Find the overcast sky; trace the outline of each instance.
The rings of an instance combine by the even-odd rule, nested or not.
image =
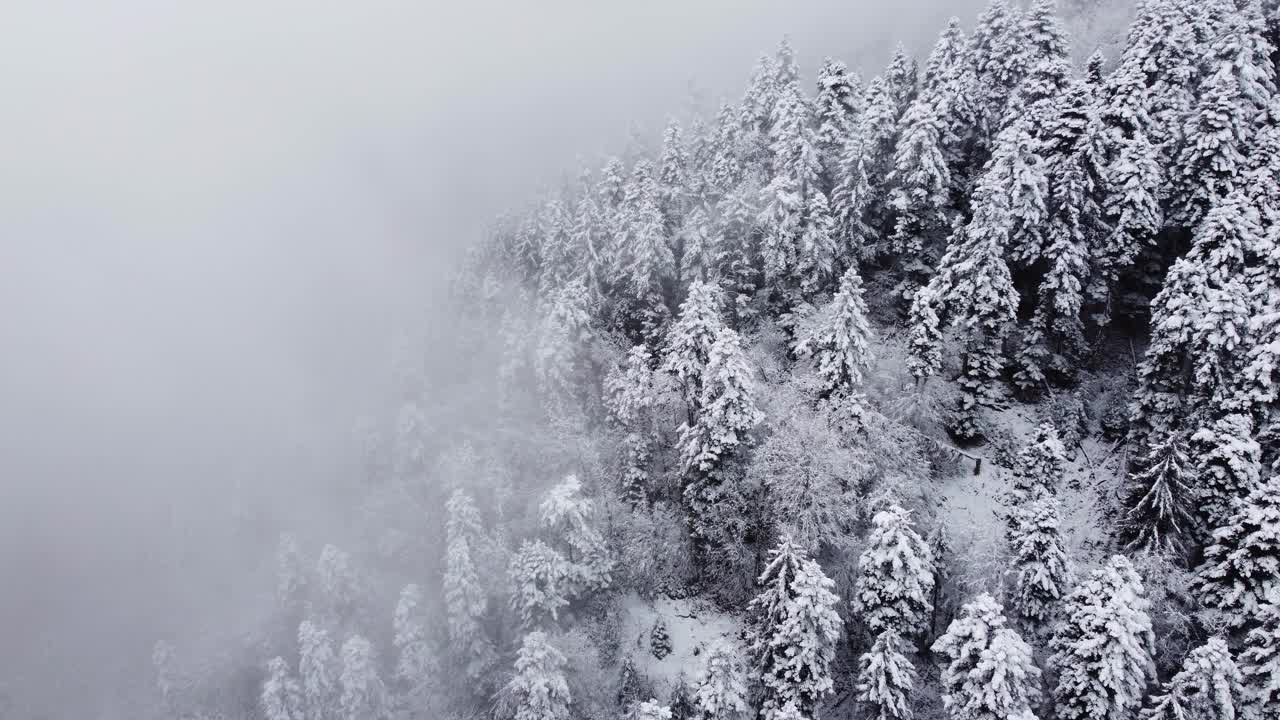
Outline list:
[[[172,502],[203,503],[208,488],[305,470],[288,460],[292,448],[347,422],[381,368],[396,328],[426,320],[452,250],[470,241],[497,212],[529,198],[583,160],[622,150],[633,127],[656,134],[668,114],[684,114],[693,87],[710,103],[739,98],[757,56],[789,34],[807,79],[828,53],[876,73],[898,38],[923,54],[950,14],[971,22],[977,0],[732,0],[361,2],[225,0],[221,2],[11,0],[5,7],[0,60],[0,487],[0,679],[43,691],[51,671],[74,677],[82,690],[45,703],[51,713],[92,707],[103,646],[114,642],[111,627],[145,637],[147,619],[133,596],[160,572],[134,551],[155,540]],[[75,653],[57,630],[72,620],[96,653]],[[132,647],[119,662],[146,672]]]

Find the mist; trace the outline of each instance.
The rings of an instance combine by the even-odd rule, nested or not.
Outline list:
[[[193,626],[234,626],[258,602],[261,548],[236,548],[233,527],[250,507],[265,538],[306,518],[342,533],[344,510],[336,498],[298,490],[322,486],[349,470],[348,430],[365,407],[385,389],[396,337],[434,324],[456,257],[500,212],[528,201],[582,164],[626,148],[630,130],[654,143],[663,121],[739,97],[755,59],[788,35],[808,80],[825,54],[842,58],[870,78],[901,38],[920,56],[950,14],[971,20],[978,2],[837,0],[604,3],[227,2],[199,5],[132,0],[112,3],[22,2],[8,8],[0,60],[0,133],[6,149],[0,168],[0,579],[0,686],[40,717],[111,717],[129,704],[123,678],[146,678],[151,643]]]

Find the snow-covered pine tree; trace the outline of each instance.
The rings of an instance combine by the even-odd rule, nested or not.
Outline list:
[[[889,203],[895,214],[895,224],[891,238],[892,251],[898,256],[900,264],[919,280],[931,270],[933,259],[924,253],[950,226],[951,178],[945,155],[942,117],[935,106],[936,94],[924,93],[909,107],[903,119],[903,132],[898,144],[889,180],[891,187]]]
[[[913,714],[910,698],[914,688],[916,673],[912,662],[903,652],[903,640],[895,629],[888,627],[878,633],[871,648],[859,658],[860,669],[857,681],[857,698],[866,705],[872,717],[882,720],[910,720]]]
[[[687,294],[676,320],[669,328],[663,352],[661,370],[671,374],[681,386],[691,417],[699,408],[706,367],[718,333],[724,326],[720,311],[720,290],[715,284],[697,280],[689,285]]]
[[[822,191],[828,195],[834,190],[841,174],[842,159],[845,145],[859,114],[862,88],[843,61],[826,57],[819,72],[817,81],[818,89],[814,111],[817,121],[815,142],[822,166]]]
[[[1130,720],[1141,706],[1147,685],[1155,677],[1153,634],[1143,582],[1130,561],[1120,556],[1113,556],[1106,566],[1096,570],[1069,594],[1064,604],[1064,619],[1057,627],[1049,645],[1053,652],[1050,663],[1059,674],[1054,693],[1058,717],[1068,720]]]
[[[797,337],[793,349],[798,357],[813,359],[818,374],[827,393],[850,393],[861,384],[864,373],[871,364],[870,342],[873,336],[867,318],[861,278],[856,266],[846,271],[841,280],[839,289],[832,301],[820,310],[819,322]]]
[[[1142,714],[1143,720],[1183,720],[1189,718],[1219,719],[1225,720],[1241,716],[1246,708],[1246,693],[1243,683],[1243,676],[1223,638],[1213,637],[1190,653],[1185,659],[1179,672],[1163,685],[1161,692],[1153,694]]]
[[[1015,507],[1044,495],[1056,493],[1065,475],[1067,460],[1066,450],[1054,425],[1050,421],[1037,426],[1031,440],[1018,454],[1015,465],[1010,502]]]
[[[295,619],[297,614],[301,611],[305,602],[308,588],[308,573],[296,540],[291,533],[281,533],[277,547],[277,601],[281,610],[290,618]]]
[[[685,205],[690,188],[690,158],[678,123],[672,118],[663,133],[662,152],[658,179],[660,203],[668,235],[674,232],[685,212]]]
[[[698,682],[695,697],[695,704],[703,720],[744,720],[750,712],[746,679],[739,649],[724,641],[712,648],[707,657],[705,667]]]
[[[1248,495],[1261,482],[1261,447],[1254,437],[1253,419],[1246,414],[1230,414],[1221,417],[1196,431],[1190,438],[1190,449],[1194,462],[1194,480],[1192,485],[1198,511],[1206,529],[1210,532],[1231,523],[1237,503]]]
[[[385,686],[379,676],[372,646],[365,638],[355,634],[345,642],[342,649],[343,666],[340,679],[341,687],[340,706],[343,720],[387,720],[390,716],[389,702]]]
[[[872,236],[868,245],[880,254],[889,249],[884,247],[882,234],[885,230],[885,207],[881,199],[886,195],[886,182],[892,165],[900,131],[901,112],[894,89],[884,77],[876,76],[869,84],[866,91],[866,106],[854,135],[858,143],[860,157],[846,162],[847,184],[846,191],[850,198],[855,198],[858,187],[852,183],[865,184],[869,194],[863,205]]]
[[[1040,312],[1056,353],[1064,357],[1063,366],[1070,368],[1086,351],[1082,313],[1084,302],[1084,289],[1089,277],[1089,252],[1098,228],[1097,222],[1101,212],[1093,201],[1088,188],[1083,154],[1077,153],[1055,167],[1050,203],[1049,223],[1043,256],[1048,266],[1039,290]]]
[[[638,316],[631,319],[646,327],[656,326],[665,311],[664,292],[666,284],[675,274],[675,258],[666,236],[664,219],[661,208],[661,193],[649,162],[640,159],[633,169],[625,205],[623,225],[627,252],[624,259],[626,283],[632,301],[638,309]]]
[[[1011,547],[1016,573],[1014,605],[1019,614],[1030,622],[1046,622],[1052,617],[1056,605],[1066,593],[1071,581],[1071,564],[1064,549],[1060,529],[1060,504],[1054,495],[1047,494],[1014,511],[1015,525],[1011,533]]]
[[[979,16],[969,38],[968,53],[972,69],[967,90],[973,99],[974,122],[972,148],[966,161],[968,167],[979,168],[985,165],[991,142],[999,131],[1010,96],[1021,82],[1026,70],[1026,60],[1018,13],[1004,0],[992,0]]]
[[[579,278],[563,282],[557,289],[541,324],[535,349],[534,368],[542,393],[553,403],[562,403],[576,396],[584,384],[584,363],[585,347],[591,336],[591,298],[586,283]]]
[[[298,639],[299,647],[299,673],[304,700],[305,715],[308,720],[334,720],[340,717],[340,707],[339,662],[328,634],[325,630],[309,620],[300,623]]]
[[[560,609],[568,605],[569,565],[561,554],[540,540],[525,540],[511,562],[509,572],[512,585],[511,606],[520,617],[522,627],[528,629],[551,623],[558,619]]]
[[[1233,516],[1227,524],[1214,531],[1212,544],[1205,550],[1204,560],[1197,570],[1194,585],[1203,606],[1223,611],[1231,625],[1239,626],[1254,618],[1272,590],[1280,585],[1280,474],[1274,474],[1264,482],[1256,485],[1247,497],[1237,502]]]
[[[1266,109],[1274,92],[1274,70],[1268,57],[1265,67],[1260,67],[1252,46],[1266,43],[1258,34],[1260,28],[1250,27],[1246,15],[1233,14],[1228,26],[1213,48],[1215,59],[1211,74],[1199,91],[1199,100],[1182,128],[1183,144],[1171,172],[1171,202],[1173,219],[1186,227],[1195,227],[1216,204],[1240,188],[1247,166],[1247,155],[1255,133],[1255,121]]]
[[[291,675],[287,662],[281,657],[276,657],[268,662],[267,673],[260,696],[260,706],[265,720],[304,720],[302,691],[298,680]]]
[[[1147,552],[1180,556],[1186,553],[1189,545],[1198,535],[1195,514],[1195,502],[1190,484],[1191,464],[1184,448],[1185,436],[1170,433],[1151,447],[1125,482],[1121,515],[1117,528],[1126,548]]]
[[[1031,720],[1034,716],[1031,709],[1039,700],[1040,672],[1034,662],[1031,649],[1014,630],[1005,626],[1007,621],[1000,606],[990,594],[982,593],[963,606],[959,615],[933,645],[933,651],[947,659],[941,676],[944,706],[952,720]]]
[[[357,612],[360,593],[358,579],[352,566],[349,554],[330,543],[323,548],[317,563],[317,576],[319,587],[329,619],[338,625],[342,625],[352,620]]]
[[[872,199],[872,189],[870,181],[869,146],[864,139],[867,125],[865,109],[847,137],[843,147],[837,183],[831,197],[831,205],[841,243],[842,254],[850,263],[862,259],[868,255],[876,239],[868,223],[868,213]],[[871,87],[866,91],[870,97]]]
[[[479,514],[469,496],[459,488],[447,502],[448,520],[446,526],[447,543],[443,584],[450,649],[464,665],[469,678],[475,678],[488,669],[494,657],[493,648],[482,628],[482,621],[487,609],[487,598],[476,571],[471,552],[472,545],[479,541],[481,531]]]
[[[568,720],[571,697],[564,673],[566,659],[542,631],[533,631],[525,635],[515,662],[515,672],[503,690],[506,698],[514,708],[514,720]]]
[[[763,414],[756,405],[752,371],[741,345],[741,339],[735,331],[723,327],[718,330],[709,352],[697,405],[699,409],[694,423],[682,425],[679,443],[687,472],[710,473],[735,449],[749,440],[748,432],[762,421]]]
[[[652,627],[650,633],[650,650],[652,655],[659,660],[661,660],[671,653],[671,638],[664,619],[659,615]]]
[[[549,491],[539,507],[539,522],[542,529],[559,537],[563,544],[569,583],[568,594],[572,596],[601,590],[611,585],[613,565],[604,537],[594,525],[595,505],[592,500],[583,496],[580,482],[576,475],[571,474]]]
[[[1005,217],[1008,255],[1021,266],[1032,266],[1043,256],[1045,242],[1045,226],[1048,221],[1049,186],[1048,167],[1041,149],[1033,134],[1033,117],[1025,114],[1020,116],[996,136],[992,152],[992,159],[981,180],[982,185],[974,199],[975,206],[983,203],[996,202],[997,208],[990,217]],[[1007,194],[1007,210],[1004,206],[1005,198],[996,198],[997,193]],[[982,211],[979,207],[975,211],[975,219]]]
[[[1164,182],[1164,171],[1158,163],[1158,150],[1148,139],[1145,119],[1130,126],[1114,160],[1103,168],[1104,202],[1103,210],[1111,229],[1096,238],[1096,245],[1091,252],[1094,279],[1090,289],[1091,298],[1102,307],[1094,320],[1100,325],[1109,324],[1113,302],[1112,295],[1119,280],[1120,273],[1134,264],[1143,248],[1154,244],[1156,236],[1164,223],[1159,194]]]
[[[796,271],[803,296],[810,298],[830,288],[834,279],[839,258],[839,251],[836,224],[826,197],[821,190],[814,188],[809,195],[799,240]]]
[[[933,563],[930,549],[912,527],[909,512],[898,505],[892,505],[873,516],[873,528],[867,539],[866,547],[859,559],[859,573],[855,584],[853,606],[870,633],[878,633],[887,628],[893,628],[906,637],[913,637],[923,630],[930,616],[934,580],[932,570]]]
[[[1211,210],[1195,234],[1191,249],[1171,267],[1163,287],[1152,303],[1151,340],[1138,370],[1138,385],[1131,413],[1130,442],[1138,448],[1149,442],[1160,443],[1163,435],[1177,430],[1188,419],[1214,414],[1226,405],[1233,394],[1234,380],[1242,363],[1240,346],[1249,321],[1248,290],[1245,284],[1246,252],[1261,236],[1257,215],[1242,193],[1235,192]]]
[[[1240,652],[1241,669],[1249,692],[1248,705],[1254,716],[1263,720],[1275,720],[1280,707],[1280,587],[1272,590],[1265,604],[1259,607],[1254,626],[1247,634]]]
[[[718,244],[719,239],[715,234],[711,218],[704,203],[699,202],[684,216],[683,224],[679,231],[681,250],[679,261],[679,278],[684,285],[696,279],[705,280],[715,277],[716,269],[715,258],[721,253]]]
[[[909,315],[910,330],[907,363],[908,368],[913,377],[921,384],[940,371],[942,363],[942,336],[939,318],[934,308],[938,302],[932,297],[932,291],[927,287],[917,292],[914,297]]]
[[[1071,66],[1069,41],[1057,13],[1055,0],[1035,0],[1022,17],[1019,31],[1023,39],[1021,63],[1025,75],[1014,92],[1006,113],[1021,112],[1030,113],[1042,122],[1056,114],[1061,94],[1068,88]]]
[[[787,716],[786,708],[790,706],[803,717],[812,718],[817,703],[832,690],[831,665],[841,630],[841,620],[835,609],[840,599],[833,593],[834,583],[824,575],[818,564],[805,556],[801,549],[784,536],[770,554],[769,561],[757,582],[763,587],[750,604],[752,623],[750,631],[753,668],[761,687],[760,712],[762,720],[778,720]]]
[[[393,617],[393,643],[397,653],[396,678],[411,690],[423,687],[430,679],[437,664],[430,648],[421,588],[414,583],[403,587]]]

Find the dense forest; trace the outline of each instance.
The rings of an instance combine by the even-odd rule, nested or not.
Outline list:
[[[449,324],[408,340],[396,357],[396,394],[352,433],[364,459],[347,500],[350,530],[341,539],[280,527],[273,617],[214,654],[160,639],[153,654],[156,717],[364,720],[489,717],[495,720],[793,720],[821,718],[996,720],[1226,720],[1280,717],[1280,97],[1277,88],[1280,4],[1255,0],[1142,0],[1118,56],[1079,63],[1053,1],[992,2],[970,25],[953,18],[922,62],[901,50],[869,81],[835,58],[823,60],[813,88],[788,40],[758,61],[739,100],[633,146],[496,222],[457,272]]]

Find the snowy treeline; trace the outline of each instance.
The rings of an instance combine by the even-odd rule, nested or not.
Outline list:
[[[1092,57],[1078,68],[1052,0],[1020,6],[994,0],[970,26],[952,19],[923,63],[901,50],[871,80],[828,58],[808,89],[789,43],[760,59],[741,98],[708,117],[666,127],[658,154],[611,158],[529,209],[500,220],[461,270],[454,295],[461,328],[449,350],[464,358],[447,381],[424,374],[421,349],[402,352],[395,410],[361,427],[365,456],[354,515],[362,531],[354,554],[327,544],[312,562],[292,535],[281,539],[277,618],[258,644],[253,698],[235,712],[275,720],[426,718],[727,720],[861,717],[1113,720],[1280,718],[1280,104],[1276,65],[1280,5],[1258,0],[1142,0],[1119,58]],[[939,494],[960,472],[1001,482],[996,571],[951,544]],[[683,655],[662,617],[642,638],[622,637],[628,597],[693,599],[739,631]],[[167,710],[212,713],[193,680],[167,645],[155,654]],[[1072,543],[1067,510],[1088,495],[1096,533]],[[1040,423],[1011,427],[1011,407],[1038,415]]]

